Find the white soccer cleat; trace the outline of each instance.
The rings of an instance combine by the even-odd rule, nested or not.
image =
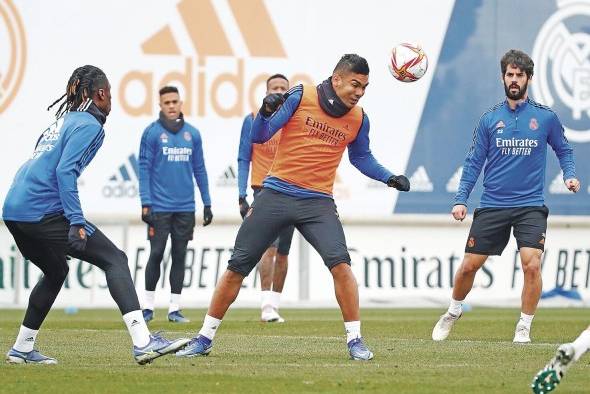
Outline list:
[[[278,312],[273,308],[267,308],[262,311],[261,316],[261,321],[264,322],[271,322],[284,323],[285,319],[280,316]]]
[[[530,328],[522,324],[517,324],[516,326],[515,333],[513,341],[513,343],[518,343],[522,344],[529,343],[531,342],[530,335]]]
[[[575,360],[575,350],[571,343],[565,343],[567,344],[560,345],[555,355],[543,369],[537,373],[532,382],[531,387],[535,394],[544,394],[553,391],[561,381],[569,367]]]
[[[449,335],[452,328],[454,324],[462,315],[461,313],[457,316],[452,314],[447,311],[440,318],[436,324],[432,332],[432,339],[435,341],[441,341],[446,339]]]

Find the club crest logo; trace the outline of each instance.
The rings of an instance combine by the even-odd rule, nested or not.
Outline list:
[[[535,83],[531,86],[532,94],[536,101],[553,108],[560,116],[568,139],[577,143],[590,142],[590,35],[586,27],[590,22],[590,2],[583,0],[557,0],[558,10],[547,19],[539,31],[534,46],[532,55],[535,66]]]
[[[0,114],[4,112],[9,106],[17,94],[23,78],[27,59],[27,51],[24,27],[21,19],[12,1],[13,0],[4,0],[0,2]]]
[[[186,131],[185,131],[183,135],[184,139],[187,141],[191,141],[192,139],[190,132]]]
[[[530,122],[529,123],[529,129],[533,131],[535,131],[537,130],[539,126],[538,125],[538,120],[537,122],[536,118],[531,118]]]

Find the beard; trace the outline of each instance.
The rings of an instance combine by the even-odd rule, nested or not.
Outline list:
[[[511,92],[510,87],[512,86],[516,86],[518,85],[513,85],[507,86],[504,82],[504,87],[506,96],[510,99],[515,100],[522,100],[525,95],[527,91],[528,85],[528,79],[523,86],[519,88],[518,92],[514,93]]]

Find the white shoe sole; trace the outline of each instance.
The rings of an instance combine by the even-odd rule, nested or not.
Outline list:
[[[54,360],[46,360],[38,362],[34,362],[28,361],[22,358],[13,356],[7,356],[6,359],[6,363],[11,364],[33,364],[52,365],[56,365],[58,361]]]

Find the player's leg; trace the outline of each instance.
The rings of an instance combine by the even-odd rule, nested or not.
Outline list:
[[[148,238],[150,242],[150,253],[145,270],[145,291],[143,303],[143,315],[146,322],[150,321],[154,318],[155,298],[155,291],[161,272],[161,265],[165,251],[167,240],[171,230],[172,220],[173,213],[167,212],[152,213],[152,224],[148,226]]]
[[[350,357],[356,360],[369,360],[373,358],[373,354],[365,345],[362,338],[359,306],[358,285],[350,267],[350,258],[347,247],[344,232],[333,200],[329,198],[316,198],[312,199],[297,199],[297,218],[295,226],[303,236],[320,255],[333,276],[335,295],[342,312]]]
[[[542,291],[541,259],[544,248],[547,223],[548,209],[544,206],[540,207],[526,207],[515,209],[513,213],[513,231],[519,249],[524,279],[521,301],[521,314],[516,326],[513,343],[529,343],[531,326]]]
[[[275,262],[277,251],[277,249],[274,242],[264,253],[259,263],[258,262],[261,285],[261,321],[266,322],[274,322],[278,320],[277,315],[273,307],[273,298],[272,289],[275,266]]]
[[[265,250],[269,247],[273,240],[282,228],[292,223],[288,213],[291,208],[290,203],[290,197],[269,189],[263,189],[253,203],[249,214],[244,218],[237,235],[232,256],[228,263],[228,268],[217,284],[201,329],[198,334],[185,349],[176,353],[180,357],[190,357],[208,355],[211,350],[213,340],[225,314],[239,293],[243,280],[257,264]]]
[[[120,250],[94,225],[88,222],[85,227],[87,235],[86,247],[83,253],[72,253],[72,256],[78,258],[98,267],[104,271],[108,288],[121,313],[133,343],[133,352],[135,360],[141,364],[149,363],[156,358],[175,351],[186,345],[189,339],[181,339],[170,341],[158,335],[151,335],[144,320],[128,265],[128,259],[124,252]]]
[[[185,268],[185,264],[188,241],[193,239],[193,235],[195,223],[195,217],[194,212],[180,212],[174,214],[172,223],[171,234],[171,256],[170,283],[171,291],[169,308],[168,313],[168,319],[170,322],[187,323],[191,321],[184,317],[180,310],[180,303],[181,295],[184,283]]]
[[[272,281],[272,288],[270,292],[270,301],[272,309],[275,315],[276,321],[281,323],[285,321],[283,317],[279,314],[280,300],[284,285],[288,269],[288,258],[294,230],[294,226],[288,226],[283,229],[275,242],[277,246],[277,251],[275,259],[274,269]]]
[[[558,348],[555,355],[544,368],[535,375],[531,386],[534,393],[539,394],[547,393],[554,390],[561,380],[570,366],[575,362],[579,360],[581,356],[590,350],[590,325],[588,328],[581,333],[576,340],[571,343],[562,344]]]
[[[455,273],[452,296],[448,309],[438,320],[432,331],[432,339],[436,341],[445,340],[450,333],[455,323],[462,316],[462,304],[473,287],[476,274],[486,261],[489,255],[500,255],[508,242],[510,234],[510,218],[508,210],[492,208],[475,209],[473,221],[466,243],[464,259]]]
[[[69,270],[66,260],[65,250],[66,240],[65,234],[61,234],[61,246],[53,247],[45,241],[36,238],[36,234],[43,232],[47,233],[56,231],[55,225],[51,224],[51,220],[45,219],[39,223],[31,224],[5,221],[5,224],[13,236],[21,254],[35,265],[42,271],[43,275],[31,292],[27,309],[15,343],[6,356],[7,363],[23,363],[56,364],[57,360],[43,355],[34,349],[36,338],[42,324],[53,304],[61,288]]]

